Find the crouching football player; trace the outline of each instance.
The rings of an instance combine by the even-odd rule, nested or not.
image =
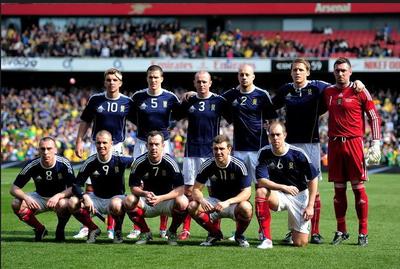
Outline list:
[[[10,192],[15,198],[12,203],[12,207],[15,214],[25,223],[34,228],[35,236],[35,241],[42,241],[48,232],[44,225],[39,222],[35,216],[36,214],[51,210],[55,211],[58,218],[58,222],[56,230],[56,241],[65,241],[64,229],[70,217],[68,209],[68,199],[72,194],[71,187],[75,179],[73,170],[69,161],[63,157],[57,155],[56,141],[51,137],[43,137],[39,142],[39,151],[40,157],[32,160],[24,167],[18,175],[11,188]],[[32,177],[36,188],[35,192],[25,193],[22,189]]]
[[[213,141],[213,153],[214,157],[208,159],[203,163],[197,176],[193,190],[193,200],[189,206],[189,213],[196,222],[208,231],[208,236],[206,240],[200,244],[203,246],[211,246],[224,237],[219,227],[218,222],[219,218],[230,218],[236,221],[236,229],[234,237],[237,244],[242,247],[249,247],[249,244],[243,234],[247,228],[252,218],[252,206],[249,200],[251,193],[251,182],[245,164],[239,159],[231,155],[232,146],[227,136],[223,135],[217,135]],[[210,181],[211,197],[204,198],[202,191],[208,179]]]
[[[126,168],[130,167],[133,161],[133,157],[122,156],[112,151],[112,135],[107,131],[103,130],[96,133],[96,147],[97,153],[89,157],[82,166],[77,176],[77,182],[73,187],[73,192],[76,196],[72,197],[69,202],[69,209],[74,216],[79,221],[89,229],[87,243],[95,243],[97,237],[100,235],[101,231],[97,225],[91,220],[90,213],[111,214],[115,220],[115,232],[113,240],[114,243],[122,243],[122,226],[124,215],[124,210],[122,206],[122,202],[125,197],[125,186],[124,173]],[[92,193],[83,193],[82,187],[90,176],[93,189]]]

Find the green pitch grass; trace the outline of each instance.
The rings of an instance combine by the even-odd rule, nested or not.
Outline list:
[[[67,243],[54,243],[56,216],[50,212],[38,215],[38,219],[44,223],[50,232],[43,242],[33,242],[34,235],[32,229],[17,219],[11,209],[10,185],[19,171],[18,169],[1,169],[1,268],[141,268],[260,268],[372,268],[399,268],[400,252],[399,226],[400,222],[400,187],[399,174],[376,174],[371,176],[367,186],[370,207],[369,218],[369,246],[365,248],[357,247],[358,225],[355,214],[353,193],[348,189],[348,209],[347,220],[350,239],[339,246],[330,245],[336,226],[332,204],[333,190],[325,175],[320,187],[322,201],[321,232],[325,239],[324,245],[310,245],[304,248],[298,248],[282,245],[281,240],[287,232],[287,212],[272,213],[272,232],[274,248],[267,250],[256,249],[258,224],[255,215],[246,233],[251,245],[248,249],[239,248],[235,243],[225,240],[213,247],[199,247],[207,232],[192,221],[191,237],[188,241],[180,242],[179,246],[170,246],[163,240],[158,238],[159,218],[149,219],[148,222],[153,231],[154,241],[144,246],[134,245],[134,240],[125,239],[124,244],[114,245],[106,236],[106,227],[96,217],[96,221],[103,231],[96,244],[90,245],[86,244],[84,239],[75,239],[71,237],[79,230],[80,224],[72,217],[66,228]],[[225,237],[229,237],[234,229],[234,222],[229,219],[222,219],[222,227]],[[131,228],[131,222],[126,216],[124,224],[124,238]],[[29,183],[23,190],[29,191],[33,189],[33,184]]]

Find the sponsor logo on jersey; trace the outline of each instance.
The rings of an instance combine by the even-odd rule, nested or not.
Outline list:
[[[36,181],[38,182],[42,181],[42,177],[40,175],[36,177],[35,180]]]
[[[101,174],[96,170],[96,171],[93,172],[92,176],[97,177]]]
[[[232,102],[233,106],[237,106],[238,105],[238,101],[236,99]]]
[[[142,110],[145,110],[147,107],[148,106],[144,103],[143,103],[138,107]]]
[[[212,175],[210,178],[211,181],[216,181],[217,180],[217,176],[216,175]]]
[[[189,109],[189,112],[192,113],[196,110],[195,109],[192,105]]]
[[[101,113],[105,110],[102,106],[101,104],[97,109],[97,112]]]

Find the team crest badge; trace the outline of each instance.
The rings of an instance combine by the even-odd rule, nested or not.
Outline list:
[[[215,111],[215,104],[211,104],[211,109],[209,110],[214,111]]]
[[[236,100],[235,100],[232,102],[233,106],[237,106],[238,105],[238,101]]]
[[[166,176],[166,170],[162,170],[161,172],[162,176]]]
[[[121,112],[124,112],[125,110],[125,106],[123,105],[122,104],[120,110],[121,108]]]
[[[216,175],[212,175],[210,178],[210,180],[215,182],[217,180],[217,176]]]
[[[308,89],[308,95],[312,95],[312,89]]]
[[[289,162],[289,169],[294,169],[294,163],[293,162]]]
[[[235,179],[235,174],[233,173],[230,174],[230,179]]]
[[[342,101],[343,95],[344,94],[340,93],[337,100],[337,104],[340,105],[342,104]]]
[[[254,105],[257,105],[257,99],[255,97],[252,101],[253,106]]]
[[[168,101],[163,101],[163,107],[166,108],[167,108],[168,104]]]
[[[97,108],[97,112],[101,113],[105,110],[101,105]]]
[[[36,177],[35,181],[39,182],[42,181],[42,177],[39,175],[40,176]]]
[[[146,173],[143,177],[143,179],[148,179],[149,177],[149,173]]]
[[[94,177],[98,177],[100,174],[97,170],[93,172],[92,176]]]
[[[58,178],[61,179],[62,177],[62,173],[58,173]]]
[[[189,109],[189,112],[192,113],[196,110],[195,109],[192,105]]]
[[[115,168],[115,173],[119,173],[119,167],[117,165]]]

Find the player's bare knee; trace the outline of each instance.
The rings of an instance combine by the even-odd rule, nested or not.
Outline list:
[[[308,240],[299,240],[301,239],[295,240],[293,238],[293,246],[298,247],[304,247],[308,245]]]
[[[186,210],[188,206],[189,202],[187,197],[183,195],[182,196],[178,196],[175,200],[175,208],[179,210]]]
[[[191,201],[188,206],[188,211],[191,216],[195,216],[197,214],[199,207],[199,203],[196,201]]]
[[[71,213],[74,213],[79,210],[80,206],[80,200],[78,198],[74,196],[75,197],[71,197],[68,202],[68,208]]]
[[[67,208],[68,208],[69,199],[65,198],[61,199],[60,199],[57,204],[56,207],[56,209],[60,209],[63,210]]]
[[[11,204],[11,206],[14,212],[17,213],[19,213],[17,212],[21,209],[22,205],[22,201],[21,200],[16,198],[15,200],[14,198]]]
[[[119,198],[115,198],[111,200],[110,205],[110,213],[113,215],[119,215],[121,214],[123,210],[121,209],[123,208],[122,204],[122,200]]]
[[[138,203],[139,200],[135,195],[131,194],[129,195],[124,199],[123,204],[124,208],[128,210],[131,210],[135,208]]]
[[[251,219],[252,215],[252,208],[251,204],[247,201],[243,201],[241,202],[240,202],[237,208],[237,211],[241,218],[246,219]]]
[[[260,187],[256,189],[256,197],[266,198],[267,197],[270,195],[270,191],[266,188],[262,187]]]

